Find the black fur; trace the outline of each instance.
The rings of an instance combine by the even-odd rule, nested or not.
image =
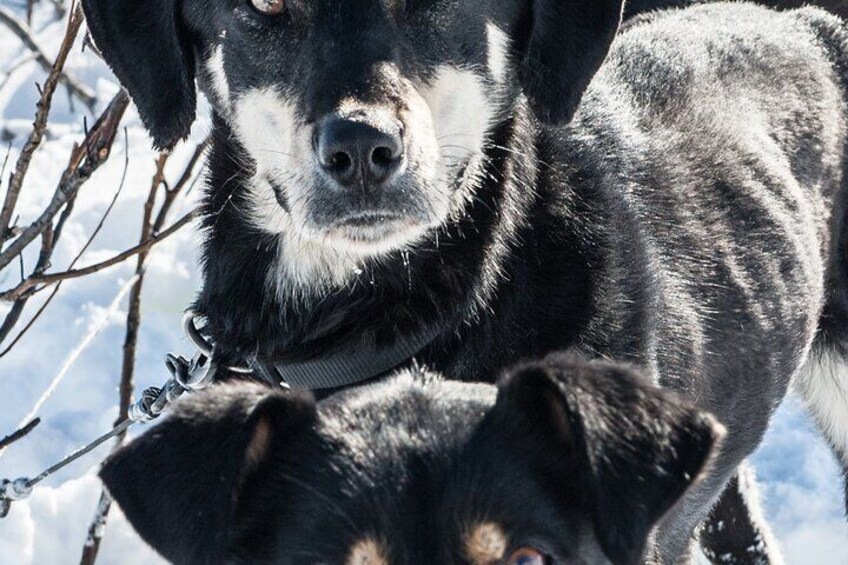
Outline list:
[[[156,147],[162,149],[170,148],[179,141],[187,137],[196,116],[196,96],[193,52],[188,39],[177,16],[177,2],[173,0],[84,0],[88,28],[99,45],[120,45],[121,49],[106,49],[105,58],[117,77],[130,93],[138,108],[140,116],[153,137]]]
[[[202,68],[198,73],[216,108],[209,191],[205,206],[204,288],[197,301],[225,363],[251,357],[305,360],[372,339],[385,346],[428,325],[441,331],[418,359],[453,379],[493,382],[503,367],[573,346],[588,355],[638,363],[659,385],[688,394],[729,428],[729,437],[712,474],[666,517],[656,534],[658,559],[668,563],[686,554],[692,534],[740,463],[757,447],[773,412],[813,348],[839,354],[848,341],[844,216],[848,34],[841,20],[815,8],[779,13],[742,3],[707,5],[645,17],[611,40],[622,10],[621,2],[486,0],[438,0],[402,3],[388,0],[290,2],[290,12],[276,19],[260,18],[245,6],[185,0],[179,12],[198,61],[222,48],[231,97],[273,87],[291,106],[295,123],[304,130],[351,99],[368,109],[391,107],[406,111],[419,82],[426,86],[441,66],[469,70],[494,94],[480,106],[495,107],[497,119],[487,133],[478,176],[457,167],[455,183],[433,183],[412,160],[407,175],[392,194],[345,194],[307,167],[262,190],[288,214],[305,201],[303,223],[330,231],[332,222],[318,217],[330,209],[387,207],[408,219],[449,195],[470,193],[460,210],[392,252],[362,262],[346,281],[296,292],[295,280],[280,269],[286,235],[261,230],[247,212],[257,203],[255,180],[262,155],[243,146],[246,132]],[[498,85],[486,59],[487,24],[493,23],[513,40],[503,84]],[[99,46],[113,66],[128,52],[143,66],[150,63],[136,47],[94,33]],[[581,49],[575,53],[549,25],[572,31]],[[141,108],[159,103],[126,81]],[[308,135],[304,137],[295,157],[309,160]],[[99,18],[101,6],[90,0],[85,8]],[[586,81],[606,53],[606,59],[588,86]],[[567,118],[580,100],[568,125],[550,124]]]
[[[606,57],[610,45],[621,23],[622,11],[622,0],[596,0],[592,2],[552,2],[548,0],[533,0],[532,18],[530,38],[520,73],[525,93],[530,106],[541,120],[552,125],[564,124],[571,120],[578,107],[584,91]]]
[[[347,563],[351,547],[364,538],[386,544],[387,562],[400,565],[467,563],[461,537],[479,523],[498,523],[510,541],[509,551],[530,545],[551,556],[551,562],[638,564],[652,525],[699,479],[722,432],[714,420],[687,403],[653,387],[627,367],[560,356],[513,370],[497,386],[461,384],[418,373],[338,395],[315,406],[310,399],[249,385],[224,386],[185,401],[165,422],[109,459],[100,476],[142,537],[171,562],[197,565],[219,563]],[[264,425],[261,450],[246,454],[260,424]]]

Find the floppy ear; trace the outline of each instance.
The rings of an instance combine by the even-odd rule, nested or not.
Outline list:
[[[596,537],[605,554],[613,563],[639,563],[651,529],[682,496],[703,472],[724,432],[722,426],[708,414],[647,383],[628,367],[608,363],[583,361],[573,356],[560,356],[522,367],[504,379],[500,386],[498,405],[512,411],[520,410],[535,435],[546,440],[543,456],[557,483],[559,473],[582,501],[593,522]]]
[[[587,87],[606,57],[612,42],[622,21],[623,0],[531,0],[532,6],[530,38],[520,72],[523,89],[533,110],[541,120],[552,125],[567,123],[572,119]]]
[[[99,474],[112,497],[117,501],[130,523],[144,540],[171,562],[179,564],[206,565],[223,562],[233,529],[241,485],[255,472],[259,471],[272,451],[284,449],[287,442],[303,435],[315,418],[315,407],[312,397],[276,392],[258,385],[222,385],[180,403],[166,420],[110,457]]]
[[[188,135],[196,114],[196,93],[194,81],[194,64],[192,51],[181,31],[177,13],[178,0],[83,0],[82,3],[89,29],[97,47],[121,83],[125,87],[138,108],[141,118],[153,138],[155,146],[160,149],[170,148]]]

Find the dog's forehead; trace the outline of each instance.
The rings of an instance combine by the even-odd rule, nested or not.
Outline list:
[[[344,392],[337,398],[320,404],[317,431],[325,445],[325,456],[338,480],[348,485],[350,493],[354,496],[369,492],[374,485],[390,486],[387,503],[392,503],[405,489],[420,490],[444,479],[459,460],[465,458],[470,445],[477,443],[487,417],[496,401],[497,391],[493,385],[468,384],[438,380],[431,376],[406,373],[384,383]]]
[[[321,434],[330,439],[345,442],[365,440],[400,446],[426,440],[435,444],[456,441],[478,425],[496,401],[497,389],[491,385],[450,381],[414,370],[401,373],[384,382],[345,391],[322,403],[319,408],[321,415]]]
[[[323,441],[320,472],[313,469],[299,479],[296,508],[290,514],[298,516],[304,528],[284,541],[300,551],[303,544],[310,544],[308,550],[332,556],[340,563],[355,564],[421,563],[425,562],[487,564],[499,561],[535,535],[547,540],[564,540],[565,546],[573,542],[571,527],[542,496],[541,485],[528,478],[527,469],[532,465],[507,437],[497,438],[504,425],[501,409],[497,406],[498,390],[494,385],[461,383],[410,372],[375,385],[349,390],[320,403],[317,430]],[[308,512],[315,506],[329,510],[316,515]],[[341,532],[328,540],[327,531]],[[564,556],[567,548],[556,548]]]
[[[287,0],[287,13],[277,18],[264,18],[246,8],[250,1],[217,0],[214,4],[203,0],[187,0],[182,6],[182,12],[192,30],[214,43],[233,43],[227,38],[238,38],[247,42],[260,41],[265,49],[270,46],[264,40],[273,40],[279,46],[306,45],[320,50],[340,48],[343,53],[355,54],[357,50],[350,50],[350,43],[355,37],[359,42],[369,37],[384,42],[388,40],[393,41],[392,49],[403,48],[398,41],[408,43],[415,52],[426,46],[428,51],[445,51],[446,43],[462,44],[485,39],[485,22],[513,18],[520,12],[521,3],[517,0],[354,0]],[[434,32],[441,32],[439,45],[430,45]],[[256,57],[264,57],[266,53],[256,52]],[[288,44],[286,38],[295,40]]]

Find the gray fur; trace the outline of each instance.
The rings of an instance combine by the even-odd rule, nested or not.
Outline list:
[[[744,458],[756,449],[792,378],[802,369],[813,347],[828,294],[826,280],[838,278],[844,185],[846,114],[844,77],[836,75],[848,52],[848,40],[841,20],[811,8],[782,15],[749,5],[713,5],[655,16],[621,35],[591,87],[562,144],[593,156],[588,166],[604,172],[598,190],[609,215],[604,285],[590,341],[593,354],[619,358],[635,334],[644,338],[634,352],[639,363],[652,369],[660,385],[688,393],[729,427],[729,439],[712,478],[667,520],[657,536],[661,563],[671,562],[684,551],[694,526],[703,519],[710,503]],[[622,316],[621,304],[632,304],[631,318],[651,331],[635,332]]]

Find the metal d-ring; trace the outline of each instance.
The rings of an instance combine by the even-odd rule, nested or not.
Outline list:
[[[204,336],[201,329],[203,325],[198,325],[204,318],[191,310],[187,310],[184,315],[182,321],[184,332],[201,353],[210,359],[214,360],[215,349],[213,344]],[[240,374],[253,374],[253,369],[249,366],[242,366],[235,365],[231,366],[224,366],[225,370]]]

